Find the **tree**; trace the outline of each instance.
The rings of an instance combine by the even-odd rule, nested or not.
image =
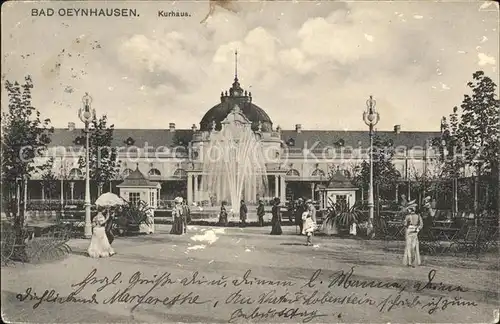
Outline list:
[[[458,179],[467,165],[476,169],[475,192],[468,195],[474,197],[474,209],[478,212],[479,203],[478,199],[480,183],[480,176],[484,175],[493,178],[498,178],[498,163],[500,147],[498,134],[500,130],[499,121],[500,105],[496,95],[496,85],[489,77],[485,76],[483,71],[478,71],[473,74],[473,80],[467,84],[472,90],[472,95],[465,94],[460,109],[454,106],[453,113],[449,116],[450,124],[443,116],[441,136],[433,140],[433,145],[438,148],[441,161],[443,162],[443,177]]]
[[[496,97],[496,85],[489,77],[485,76],[483,71],[478,71],[473,74],[473,81],[467,83],[468,87],[472,89],[472,96],[466,94],[461,105],[462,112],[460,122],[456,131],[458,138],[465,144],[464,156],[466,163],[476,168],[477,177],[483,173],[491,174],[493,168],[497,167],[499,155],[499,134],[500,128],[499,124],[500,102]]]
[[[25,181],[17,181],[24,178],[29,179],[36,172],[42,171],[48,168],[48,164],[41,164],[37,163],[36,158],[42,156],[51,140],[50,136],[53,132],[49,119],[41,120],[41,113],[31,105],[31,91],[34,85],[30,75],[25,78],[25,83],[21,85],[17,82],[5,81],[5,88],[8,94],[9,102],[7,111],[2,113],[2,142],[1,146],[2,154],[2,178],[3,192],[9,194],[16,191],[19,182],[22,187],[21,194],[25,189]],[[13,202],[5,204],[11,208],[6,211],[14,215],[14,225],[19,232],[24,223],[24,211],[21,207],[20,214],[12,212],[16,209],[11,207],[17,205],[23,206],[23,195],[16,195]]]
[[[119,164],[117,160],[117,148],[112,146],[114,129],[114,125],[107,126],[107,116],[103,115],[101,118],[93,120],[89,126],[89,161],[90,179],[96,182],[98,187],[98,195],[100,195],[104,184],[109,183],[116,178],[119,170]],[[86,166],[85,156],[80,156],[78,163],[80,168],[84,170]],[[81,144],[81,139],[76,140]]]
[[[54,158],[50,157],[46,163],[47,167],[44,171],[41,178],[42,178],[42,184],[45,198],[53,199],[55,198],[54,196],[57,190],[57,178],[53,171],[54,163]]]
[[[392,141],[381,137],[375,134],[373,142],[373,176],[374,192],[377,187],[384,192],[391,191],[400,177],[400,173],[396,170],[392,161],[395,151]],[[357,186],[367,191],[369,187],[370,177],[370,166],[369,161],[364,160],[358,168],[354,171],[353,183]]]

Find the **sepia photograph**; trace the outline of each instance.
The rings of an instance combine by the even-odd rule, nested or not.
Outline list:
[[[498,323],[500,319],[500,195],[499,4],[493,1],[410,1],[243,0],[117,1],[6,1],[1,8],[1,315],[5,323]]]

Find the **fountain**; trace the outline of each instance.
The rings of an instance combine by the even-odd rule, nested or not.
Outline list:
[[[235,105],[233,109],[222,123],[221,131],[216,131],[214,126],[210,134],[209,142],[205,145],[204,152],[202,184],[203,190],[216,198],[216,202],[228,201],[233,211],[238,213],[241,199],[248,203],[255,203],[258,193],[262,196],[267,187],[267,179],[265,158],[260,140],[251,128],[251,124],[241,112],[239,106]]]

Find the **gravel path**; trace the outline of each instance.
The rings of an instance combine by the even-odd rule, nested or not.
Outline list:
[[[423,256],[423,265],[415,269],[401,266],[401,243],[392,243],[390,252],[384,249],[384,242],[314,237],[314,247],[304,247],[304,237],[295,235],[295,227],[284,227],[284,236],[269,236],[270,228],[213,228],[190,226],[188,234],[181,236],[168,235],[169,226],[157,225],[158,232],[152,235],[117,239],[113,244],[118,254],[108,259],[91,259],[85,256],[88,240],[74,240],[70,242],[74,252],[65,260],[41,265],[19,264],[2,269],[2,312],[5,320],[20,322],[52,323],[197,322],[261,322],[266,323],[331,322],[444,322],[453,323],[492,322],[494,309],[500,309],[498,259],[493,255],[479,258],[431,257]],[[45,290],[55,291],[41,302],[32,296],[42,296]],[[95,269],[94,279],[78,286]],[[352,274],[341,283],[342,274],[349,275],[352,268]],[[434,276],[431,283],[427,285],[430,276]],[[315,280],[306,285],[316,275]],[[360,287],[364,282],[368,287]]]

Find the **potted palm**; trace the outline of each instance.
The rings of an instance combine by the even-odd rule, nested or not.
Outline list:
[[[153,209],[152,207],[148,206],[146,202],[141,200],[137,202],[128,202],[124,205],[120,207],[121,210],[117,213],[116,226],[116,232],[120,235],[127,235],[135,232],[136,233],[138,232],[141,224],[151,225],[152,223],[151,216]]]

